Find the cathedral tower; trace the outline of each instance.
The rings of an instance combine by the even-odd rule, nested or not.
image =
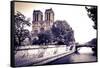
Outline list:
[[[54,20],[54,13],[51,7],[50,9],[46,9],[45,14],[45,20],[47,28],[48,29],[50,29],[53,24]]]
[[[43,13],[39,10],[34,10],[33,13],[33,17],[32,26],[32,30],[35,34],[36,31],[38,33],[39,32],[41,25],[40,27],[40,23],[44,22],[43,21]]]
[[[50,9],[46,9],[45,12],[44,21],[43,18],[43,13],[39,10],[35,10],[33,11],[33,15],[32,28],[32,32],[38,34],[36,33],[43,32],[46,30],[50,30],[51,26],[52,27],[54,20],[54,13],[51,7]]]

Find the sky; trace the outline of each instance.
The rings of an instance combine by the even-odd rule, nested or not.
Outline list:
[[[28,3],[16,2],[15,5],[15,12],[18,11],[19,11],[26,16],[26,17],[31,19],[30,21],[32,24],[32,17],[33,17],[32,15],[34,10],[41,10],[43,13],[44,15],[45,10],[48,9],[52,8],[55,14],[54,20],[56,21],[57,20],[63,20],[67,21],[67,23],[71,26],[74,31],[74,35],[76,42],[78,42],[82,44],[83,43],[87,42],[96,37],[96,30],[94,30],[92,26],[94,25],[93,21],[88,17],[87,12],[85,8],[85,6],[79,6],[65,5],[50,4],[45,4],[41,3],[43,4],[37,3]],[[31,32],[32,28],[32,27],[28,27],[28,28]]]

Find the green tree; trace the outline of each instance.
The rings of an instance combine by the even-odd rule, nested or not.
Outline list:
[[[94,24],[93,28],[97,30],[97,6],[87,6],[85,7],[87,11],[87,13],[89,17],[94,23]],[[97,38],[93,38],[89,43],[92,45],[95,45],[94,49],[93,47],[92,50],[94,51],[94,55],[98,56],[97,55]]]
[[[87,6],[84,8],[86,8],[88,16],[90,17],[88,18],[92,18],[91,19],[94,23],[94,24],[93,28],[96,29],[97,29],[97,6]]]
[[[15,32],[14,38],[14,42],[16,46],[20,46],[22,44],[20,43],[24,41],[23,40],[27,37],[29,37],[29,30],[24,28],[26,27],[24,26],[30,26],[30,21],[29,23],[30,19],[25,17],[22,13],[18,12],[16,12],[16,14],[14,16],[15,27],[15,31],[14,34]]]
[[[44,45],[52,44],[53,38],[53,36],[51,30],[46,30],[45,32],[41,33],[38,34],[39,39],[38,42],[40,44],[46,44]]]
[[[74,36],[73,31],[69,24],[65,21],[57,20],[59,21],[54,22],[54,23],[51,29],[53,34],[54,34],[54,36],[55,40],[59,43],[57,44],[64,44],[69,45],[70,40],[71,41],[74,41]]]

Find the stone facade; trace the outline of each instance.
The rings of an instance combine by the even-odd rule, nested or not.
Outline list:
[[[40,10],[35,10],[33,11],[33,15],[32,28],[32,32],[37,33],[42,32],[46,30],[49,30],[53,24],[54,20],[54,13],[51,7],[50,9],[46,9],[45,11],[45,15],[44,16],[45,16],[43,21],[43,14]]]

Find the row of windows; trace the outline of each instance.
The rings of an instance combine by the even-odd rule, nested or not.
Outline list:
[[[33,15],[34,21],[42,21],[43,19],[43,15],[38,16],[40,15],[39,14],[35,14]],[[46,20],[50,21],[51,19],[51,13],[47,13],[46,16]]]
[[[34,14],[34,21],[39,21],[39,14]],[[41,14],[40,19],[41,22],[43,18],[43,17]]]
[[[50,20],[50,13],[47,13],[47,20],[51,21]]]

